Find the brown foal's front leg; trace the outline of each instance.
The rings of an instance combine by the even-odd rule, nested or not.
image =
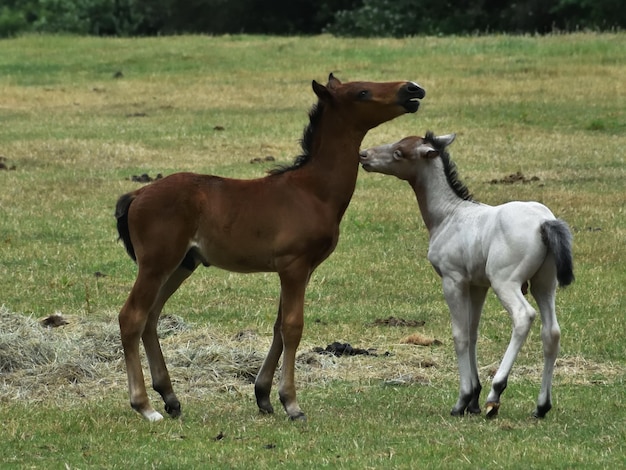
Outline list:
[[[304,294],[309,276],[308,268],[295,274],[291,272],[279,273],[281,281],[281,293],[277,318],[274,324],[272,344],[255,381],[255,392],[257,403],[261,412],[266,413],[273,413],[273,408],[270,402],[270,395],[273,378],[279,360],[282,354],[283,358],[279,388],[279,398],[291,420],[306,419],[296,400],[295,376],[295,355],[302,335]]]
[[[282,302],[279,300],[279,305],[277,318],[274,324],[272,342],[267,355],[257,375],[255,382],[255,393],[256,399],[260,412],[270,414],[274,412],[273,406],[271,405],[270,394],[274,375],[278,362],[283,351],[283,340],[281,332],[282,318]]]
[[[303,420],[307,418],[297,403],[295,381],[295,362],[297,349],[301,339],[304,321],[303,315],[305,291],[310,274],[307,266],[306,269],[295,270],[285,273],[281,273],[281,295],[282,317],[281,331],[283,342],[283,361],[279,389],[279,398],[291,420]]]

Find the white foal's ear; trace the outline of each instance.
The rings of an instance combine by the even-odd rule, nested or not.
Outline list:
[[[447,147],[449,145],[454,141],[456,137],[456,133],[450,133],[452,134],[448,134],[440,136],[436,136],[434,139],[435,143],[439,146]]]
[[[421,144],[417,146],[415,154],[418,158],[422,158],[429,159],[435,158],[439,156],[439,152],[431,146],[427,144]]]

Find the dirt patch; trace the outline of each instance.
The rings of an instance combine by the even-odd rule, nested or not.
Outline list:
[[[540,181],[540,178],[536,176],[533,176],[529,178],[524,175],[521,171],[517,171],[516,173],[512,173],[500,179],[492,179],[489,184],[505,184],[524,183],[524,184],[533,182]]]
[[[383,319],[377,319],[372,322],[372,326],[379,326],[402,327],[419,327],[425,325],[425,321],[419,320],[408,320],[391,316]]]
[[[16,170],[16,165],[10,163],[6,157],[4,156],[0,156],[0,170],[6,170],[11,171]]]
[[[40,320],[41,325],[45,327],[54,328],[69,324],[69,321],[61,314],[57,312]]]
[[[146,173],[139,175],[132,175],[130,178],[126,178],[129,180],[135,182],[143,183],[147,183],[161,179],[164,176],[160,173],[159,173],[154,177],[152,177]]]
[[[345,356],[366,355],[377,356],[376,349],[372,348],[368,349],[358,348],[353,347],[348,343],[333,342],[324,348],[318,347],[313,348],[314,351],[320,354],[330,354],[338,357]]]
[[[272,156],[267,156],[265,157],[256,157],[250,160],[250,162],[251,164],[255,164],[267,162],[274,162],[275,160],[276,159]]]

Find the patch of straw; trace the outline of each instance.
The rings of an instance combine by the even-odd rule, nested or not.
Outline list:
[[[112,314],[110,318],[64,317],[68,323],[56,328],[46,328],[36,319],[10,311],[0,306],[0,403],[18,399],[23,401],[75,405],[81,403],[80,399],[95,400],[112,391],[121,394],[126,393],[126,376],[117,320]],[[207,326],[188,324],[178,316],[163,316],[158,329],[170,374],[179,397],[203,397],[211,393],[231,393],[251,396],[253,388],[252,384],[269,347],[270,338],[248,329],[230,337],[217,334]],[[387,350],[386,354],[347,356],[339,357],[315,352],[315,347],[304,340],[297,355],[296,368],[297,386],[326,386],[335,381],[348,381],[360,384],[379,384],[388,386],[425,385],[446,380],[456,380],[456,365],[452,350],[444,346],[426,348],[405,344],[387,344],[388,340],[383,338],[380,350]],[[614,379],[625,371],[614,365],[594,363],[578,357],[565,357],[558,360],[555,375],[561,383],[603,383]],[[515,365],[511,378],[540,380],[542,364],[532,366]],[[481,368],[481,375],[488,377],[498,364],[491,364]],[[144,358],[144,369],[149,387],[149,372]]]

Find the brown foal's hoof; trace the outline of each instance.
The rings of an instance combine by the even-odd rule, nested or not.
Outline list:
[[[266,415],[273,414],[274,412],[274,410],[272,406],[270,405],[267,407],[259,407],[259,413],[262,414]]]
[[[182,411],[180,402],[177,401],[170,404],[165,404],[165,410],[169,416],[173,418],[177,418],[181,416]]]
[[[302,412],[301,412],[296,415],[292,416],[289,416],[289,420],[292,421],[299,421],[303,422],[307,421],[307,419],[306,415]]]

